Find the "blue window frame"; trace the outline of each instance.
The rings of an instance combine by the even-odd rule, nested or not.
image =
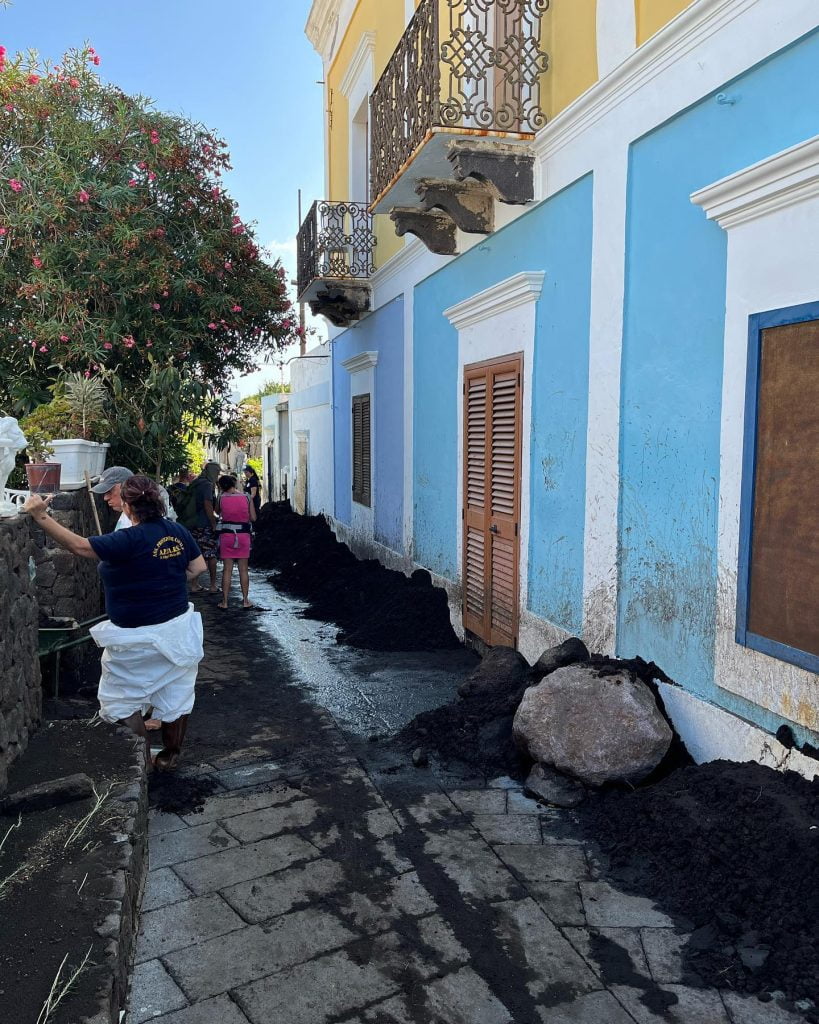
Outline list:
[[[757,470],[758,417],[761,381],[761,364],[763,331],[769,328],[819,321],[819,301],[756,314],[749,317],[749,335],[745,411],[740,522],[736,639],[740,644],[813,672],[819,672],[819,654],[802,650],[754,632],[749,627],[749,616],[752,581],[751,577],[754,531],[755,494]],[[819,516],[819,500],[815,508]]]

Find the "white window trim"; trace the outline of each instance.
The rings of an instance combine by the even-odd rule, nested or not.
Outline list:
[[[819,135],[695,192],[690,199],[726,230],[728,243],[720,456],[720,484],[718,514],[718,594],[715,677],[718,686],[787,719],[815,730],[819,729],[819,711],[815,702],[816,674],[735,642],[739,552],[739,514],[742,484],[749,315],[819,300],[819,239],[814,228],[819,219]]]
[[[378,359],[378,351],[365,351],[342,361],[341,365],[350,375],[350,402],[347,412],[348,420],[351,484],[352,484],[353,437],[352,422],[352,397],[362,394],[370,394],[370,505],[366,506],[359,503],[351,497],[351,528],[356,538],[373,541],[375,532],[376,478],[377,418],[375,384],[375,369]]]

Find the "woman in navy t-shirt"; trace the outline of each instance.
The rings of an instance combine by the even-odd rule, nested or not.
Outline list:
[[[120,485],[123,508],[134,526],[105,535],[84,539],[48,517],[48,500],[32,494],[23,507],[56,542],[78,556],[98,559],[109,619],[90,629],[93,637],[104,650],[99,693],[101,718],[126,723],[134,732],[148,739],[142,716],[150,705],[161,719],[163,748],[153,762],[158,769],[173,768],[178,758],[193,702],[197,666],[203,655],[201,616],[189,605],[187,583],[207,568],[194,538],[182,524],[165,519],[165,506],[156,483],[146,476],[134,475]]]

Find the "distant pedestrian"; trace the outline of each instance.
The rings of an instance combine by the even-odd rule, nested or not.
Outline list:
[[[258,516],[261,505],[261,486],[259,478],[252,466],[246,465],[243,470],[244,476],[244,485],[243,490],[250,498],[254,506],[255,511]]]
[[[189,485],[195,497],[192,519],[189,529],[200,548],[201,552],[207,563],[210,581],[209,592],[213,594],[218,593],[217,582],[217,560],[218,552],[217,523],[215,508],[215,485],[220,473],[219,463],[207,462],[200,475]],[[192,587],[193,593],[201,592],[203,588],[197,584]]]
[[[189,467],[185,466],[181,468],[174,481],[168,488],[168,492],[171,505],[175,512],[179,521],[181,521],[180,510],[191,485],[195,478]]]
[[[238,564],[238,570],[242,595],[242,606],[244,610],[252,610],[254,606],[249,602],[249,582],[248,563],[251,546],[251,524],[256,518],[255,508],[249,495],[238,492],[236,480],[232,477],[226,475],[219,478],[218,484],[220,489],[219,510],[221,519],[219,541],[219,554],[223,562],[222,585],[222,600],[218,606],[221,610],[227,610],[234,562]]]

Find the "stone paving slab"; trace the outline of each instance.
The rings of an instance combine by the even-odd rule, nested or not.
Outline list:
[[[258,923],[313,903],[344,887],[345,876],[342,866],[333,860],[322,858],[310,862],[305,866],[284,869],[273,874],[240,883],[222,890],[222,895],[233,908],[249,923]]]
[[[203,809],[199,813],[181,816],[184,823],[191,826],[203,823],[224,819],[301,798],[303,793],[298,789],[280,782],[260,791],[227,795],[215,795],[207,801]]]
[[[641,940],[641,935],[639,929],[621,928],[599,928],[591,929],[572,927],[566,927],[564,931],[565,936],[585,959],[592,964],[596,963],[595,949],[602,948],[617,957],[619,949],[630,960],[632,970],[648,979],[652,977]],[[612,945],[619,948],[612,950]]]
[[[233,791],[287,779],[291,779],[307,772],[307,766],[303,763],[271,761],[262,763],[256,762],[242,766],[222,770],[215,773],[214,777],[225,789]]]
[[[589,878],[588,864],[583,850],[577,846],[539,845],[503,845],[495,848],[495,852],[508,867],[524,882],[583,881]]]
[[[167,813],[156,810],[150,810],[148,820],[148,832],[149,836],[159,835],[166,832],[175,831],[186,827],[186,822],[178,815],[171,813]]]
[[[226,995],[221,995],[217,997],[200,1002],[195,1005],[171,1014],[153,1019],[154,1024],[247,1024],[247,1019],[237,1005]]]
[[[216,823],[208,823],[199,826],[168,832],[152,837],[149,841],[149,861],[151,870],[205,856],[238,845],[237,841]]]
[[[653,979],[659,983],[680,984],[683,979],[684,970],[682,952],[688,936],[667,928],[642,928],[641,933],[642,943]]]
[[[610,991],[597,991],[581,995],[569,1002],[539,1008],[538,1013],[543,1024],[634,1024],[634,1020],[623,1008]]]
[[[675,985],[661,986],[661,992],[677,999],[663,1011],[654,1012],[645,1005],[647,999],[653,1000],[657,995],[654,991],[647,996],[644,990],[618,985],[614,985],[611,990],[638,1024],[731,1024],[719,993],[709,989],[695,989]]]
[[[462,790],[450,791],[447,795],[457,808],[465,814],[506,814],[507,805],[507,791],[500,789],[492,790]]]
[[[425,849],[443,868],[446,873],[457,885],[462,894],[490,901],[519,898],[524,895],[521,887],[500,860],[474,832],[461,829],[451,829],[445,834],[431,833],[426,837]]]
[[[237,989],[233,995],[252,1024],[272,1024],[276,1022],[291,1024],[321,1024],[393,994],[399,987],[399,982],[387,977],[377,965],[370,963],[355,963],[346,952],[342,951],[294,967]]]
[[[191,898],[192,893],[170,867],[165,867],[148,873],[141,909],[142,914],[167,905]]]
[[[474,826],[491,845],[512,844],[526,844],[541,845],[541,833],[540,820],[538,814],[474,814],[471,819]]]
[[[406,996],[398,996],[379,1005],[365,1013],[364,1018],[368,1024],[416,1024],[420,1020],[444,1020],[448,1024],[516,1024],[506,1007],[493,996],[485,981],[468,966],[446,975],[415,991],[410,1001]]]
[[[588,924],[594,927],[621,927],[674,928],[674,921],[658,910],[651,899],[620,893],[607,882],[597,882],[580,882],[580,889]]]
[[[266,927],[254,925],[170,954],[162,959],[176,982],[192,1002],[227,991],[312,959],[321,954],[344,946],[356,937],[333,915],[310,908],[277,918]]]
[[[764,1003],[754,996],[743,996],[733,992],[727,991],[723,995],[723,1001],[728,1011],[732,1024],[804,1024],[805,1018],[801,1015],[784,1009],[773,1001]]]
[[[143,914],[137,946],[137,961],[151,960],[187,946],[245,927],[245,923],[218,894],[202,897],[194,898]]]
[[[175,866],[175,871],[195,894],[200,895],[263,876],[290,866],[297,862],[307,861],[319,857],[319,851],[301,838],[293,836],[282,836],[245,846],[220,852]]]
[[[158,960],[151,960],[137,965],[134,969],[132,977],[132,991],[138,995],[132,1000],[127,1020],[128,1024],[142,1024],[170,1011],[186,1007],[188,1002],[185,996]]]
[[[556,882],[528,881],[525,886],[553,923],[559,926],[568,926],[585,927],[587,923],[578,884],[573,882]]]
[[[234,837],[243,843],[249,843],[290,831],[308,826],[313,823],[319,812],[319,807],[312,799],[302,799],[292,803],[255,810],[224,820],[223,827]]]

